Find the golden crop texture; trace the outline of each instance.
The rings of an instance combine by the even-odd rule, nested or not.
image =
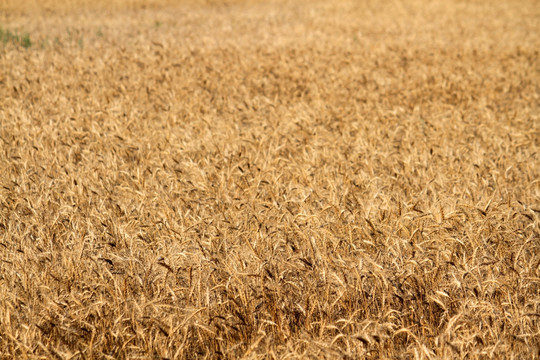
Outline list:
[[[347,0],[326,1],[6,0],[0,1],[0,358],[5,359],[308,359],[540,359],[540,5],[539,1]]]

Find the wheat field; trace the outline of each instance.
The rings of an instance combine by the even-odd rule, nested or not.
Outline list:
[[[539,1],[347,0],[326,1],[2,0],[0,4],[0,359],[540,359],[540,7]]]

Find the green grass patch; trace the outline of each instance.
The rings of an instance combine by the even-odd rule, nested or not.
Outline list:
[[[32,46],[32,42],[29,33],[25,32],[20,34],[18,31],[13,31],[0,27],[0,43],[5,46],[8,44],[12,44],[17,46],[21,46],[24,48],[29,48]]]

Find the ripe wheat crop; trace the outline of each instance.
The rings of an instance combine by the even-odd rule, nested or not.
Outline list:
[[[540,359],[540,6],[538,1],[349,0],[322,1],[6,0],[0,1],[0,358],[5,359],[286,359]]]

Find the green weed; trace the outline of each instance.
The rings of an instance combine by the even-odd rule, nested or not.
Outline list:
[[[0,42],[4,46],[11,44],[24,47],[24,48],[28,48],[32,46],[32,42],[29,33],[24,33],[20,34],[16,31],[12,31],[8,29],[4,29],[0,26]]]

